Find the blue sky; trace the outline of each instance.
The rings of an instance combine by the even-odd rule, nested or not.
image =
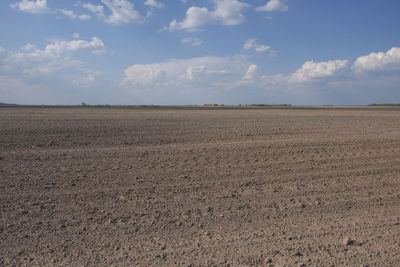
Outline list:
[[[27,104],[78,104],[82,102],[93,104],[202,104],[208,103],[235,104],[263,103],[268,104],[288,103],[306,105],[324,104],[351,105],[390,102],[400,103],[400,0],[338,0],[332,1],[310,0],[136,0],[6,0],[0,2],[0,102]]]

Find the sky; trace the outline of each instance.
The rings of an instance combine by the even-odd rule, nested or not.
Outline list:
[[[155,105],[250,104],[337,105],[362,105],[376,103],[400,103],[400,1],[394,0],[167,0],[1,0],[0,5],[0,103],[74,105],[84,102],[88,104]]]

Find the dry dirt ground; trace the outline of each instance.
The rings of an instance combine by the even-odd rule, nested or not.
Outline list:
[[[266,109],[190,108],[0,108],[0,265],[115,265],[246,266],[251,265],[324,266],[329,265],[400,266],[400,108],[270,108]]]

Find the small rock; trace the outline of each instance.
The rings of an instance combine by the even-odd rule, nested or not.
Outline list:
[[[295,255],[294,253],[295,256],[302,257],[303,255],[299,250]]]
[[[54,143],[53,139],[52,141],[51,139],[47,144],[47,146],[52,146]]]
[[[279,250],[274,250],[273,253],[275,255],[282,254]]]
[[[267,258],[265,261],[265,263],[272,263],[273,262],[271,258]]]
[[[344,237],[343,243],[342,241],[343,245],[345,245],[346,246],[354,244],[354,240],[350,239],[352,238],[347,237],[345,239]]]

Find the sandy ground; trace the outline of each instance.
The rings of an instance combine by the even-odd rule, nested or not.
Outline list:
[[[400,266],[400,110],[393,108],[372,108],[368,108],[276,109],[177,109],[27,108],[0,108],[0,265],[121,265],[242,266],[253,265],[324,266],[329,265]]]

